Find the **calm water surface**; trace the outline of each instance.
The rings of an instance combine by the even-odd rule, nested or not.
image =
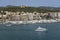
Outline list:
[[[55,23],[45,24],[41,23],[43,24],[22,24],[18,25],[20,24],[16,25],[7,26],[3,24],[0,24],[0,40],[60,40],[60,23]],[[35,31],[39,26],[43,28],[46,28],[47,30],[48,31],[38,32]]]

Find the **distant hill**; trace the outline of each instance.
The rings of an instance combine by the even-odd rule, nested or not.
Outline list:
[[[5,7],[0,7],[0,12],[1,10],[6,11],[13,11],[14,12],[18,11],[22,12],[20,11],[29,12],[35,12],[33,11],[40,12],[60,12],[60,7],[49,7],[43,6],[39,7],[35,7],[23,6],[15,6],[9,5]]]

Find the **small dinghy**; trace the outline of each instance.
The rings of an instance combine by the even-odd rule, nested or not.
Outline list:
[[[46,31],[48,29],[39,27],[34,31]]]
[[[12,24],[10,23],[8,23],[4,25],[8,26],[12,26]]]
[[[6,26],[11,26],[11,24],[7,24]]]

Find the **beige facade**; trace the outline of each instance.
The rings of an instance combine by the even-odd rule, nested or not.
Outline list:
[[[40,18],[40,13],[36,12],[33,12],[33,20],[39,20]]]
[[[6,19],[9,21],[30,21],[35,20],[39,20],[43,18],[46,18],[44,17],[50,15],[53,19],[58,17],[59,18],[60,18],[60,12],[51,12],[43,13],[33,12],[34,13],[25,12],[27,13],[23,12],[10,12],[6,11],[4,12],[7,14],[3,15],[3,19],[7,20]],[[1,13],[0,16],[1,17],[2,17]],[[58,16],[57,15],[58,13]]]
[[[50,15],[53,19],[57,19],[58,15],[56,14],[59,12],[49,12]]]
[[[58,19],[60,19],[60,12],[58,12]]]

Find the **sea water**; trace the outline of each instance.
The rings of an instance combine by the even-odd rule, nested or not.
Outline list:
[[[14,24],[10,26],[6,26],[5,24],[0,24],[0,40],[60,40],[60,23],[41,23],[39,24]],[[39,32],[35,31],[39,26],[43,28],[45,28],[48,30],[44,31],[37,31]]]

